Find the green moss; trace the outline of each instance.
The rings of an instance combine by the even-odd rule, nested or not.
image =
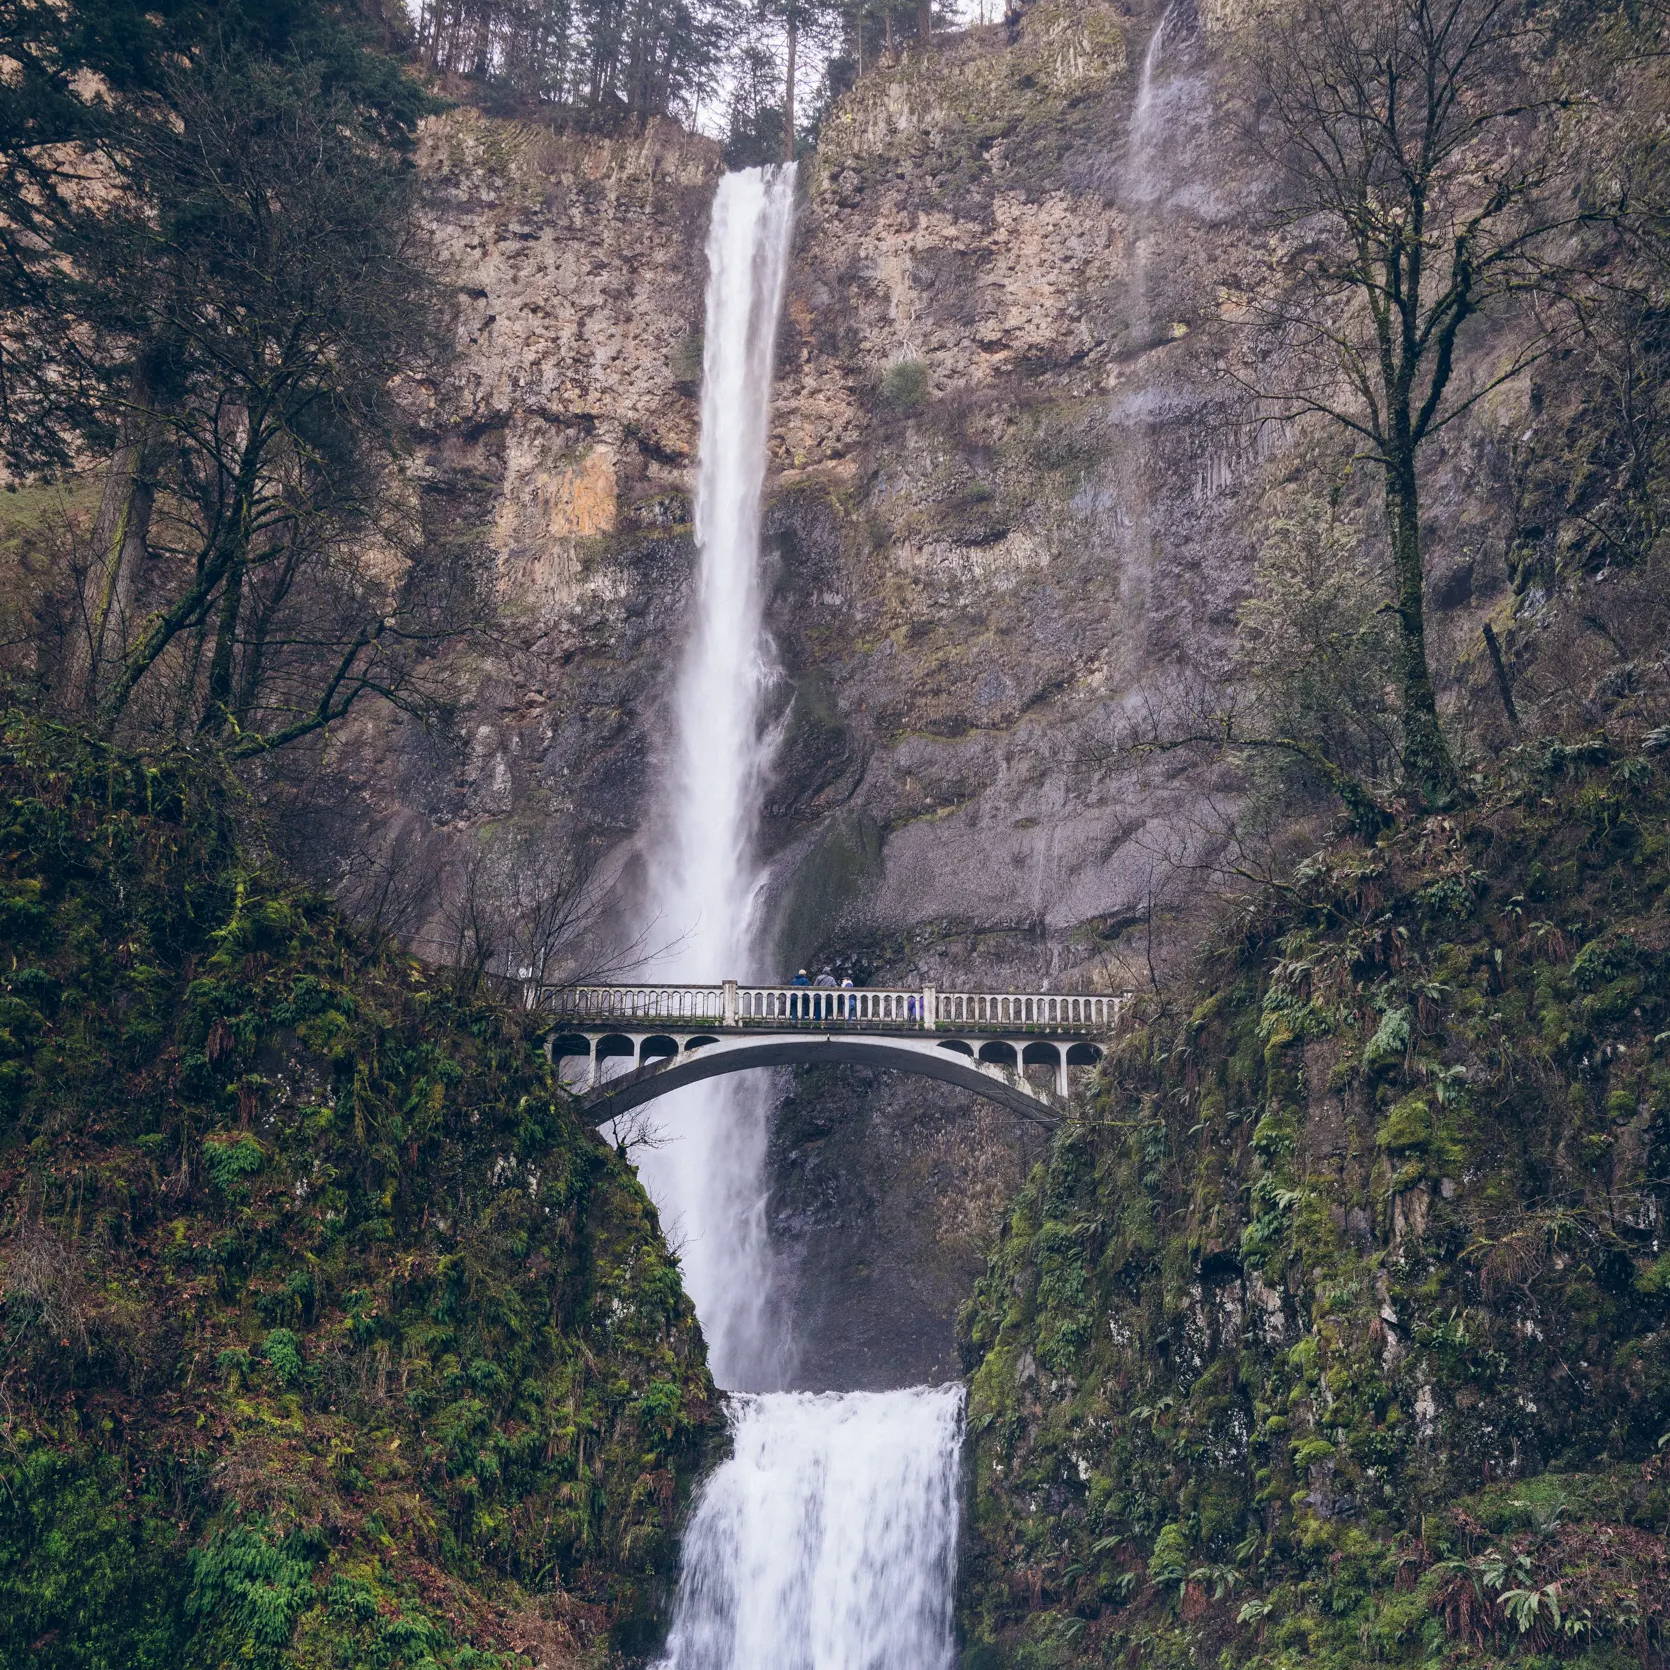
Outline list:
[[[1463,1668],[1653,1662],[1670,1650],[1670,1482],[1660,1445],[1670,1400],[1669,1264],[1652,1239],[1670,1204],[1670,1078],[1660,1062],[1670,1009],[1645,945],[1660,943],[1669,860],[1594,854],[1596,773],[1605,773],[1606,828],[1663,826],[1670,803],[1663,769],[1619,782],[1606,760],[1563,762],[1553,791],[1535,760],[1469,816],[1412,828],[1367,851],[1341,842],[1301,868],[1295,893],[1213,951],[1196,991],[1175,993],[1123,1039],[1085,1116],[1034,1175],[966,1315],[975,1529],[965,1618],[972,1642],[1012,1664],[1139,1663],[1168,1670],[1357,1670],[1365,1663]],[[1553,1584],[1576,1627],[1557,1637],[1515,1597]],[[1556,924],[1607,921],[1598,939]]]
[[[647,1201],[622,1162],[577,1119],[519,1014],[482,1002],[390,947],[359,938],[325,902],[250,860],[223,810],[223,787],[192,764],[154,766],[92,751],[66,733],[11,719],[0,748],[0,890],[31,946],[0,964],[0,1058],[9,1113],[0,1128],[3,1424],[0,1446],[0,1663],[80,1670],[254,1666],[477,1670],[517,1663],[515,1618],[576,1639],[651,1610],[666,1577],[678,1504],[712,1434],[713,1403],[695,1323]]]

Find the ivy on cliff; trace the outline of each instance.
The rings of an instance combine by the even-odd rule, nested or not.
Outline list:
[[[0,1406],[0,1665],[65,1666],[494,1666],[631,1632],[664,1576],[678,1502],[712,1424],[712,1394],[693,1317],[648,1203],[622,1163],[580,1123],[515,1015],[459,995],[445,977],[352,931],[328,904],[255,864],[224,817],[220,789],[197,767],[144,764],[14,719],[0,759]]]
[[[1208,957],[1190,1008],[1154,1007],[1110,1063],[1087,1118],[1065,1131],[1029,1185],[967,1316],[977,1535],[967,1585],[975,1664],[1353,1668],[1365,1664],[1642,1666],[1670,1662],[1670,1035],[1670,785],[1661,755],[1602,744],[1527,748],[1475,810],[1332,848],[1302,868],[1291,893],[1258,904]]]

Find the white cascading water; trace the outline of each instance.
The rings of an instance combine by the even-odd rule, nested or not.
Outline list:
[[[716,1381],[739,1392],[729,1406],[734,1453],[702,1485],[688,1527],[664,1670],[948,1670],[954,1658],[951,1599],[958,1525],[961,1389],[955,1386],[876,1393],[785,1392],[794,1357],[773,1304],[777,1284],[765,1218],[770,1081],[744,1074],[693,1087],[661,1102],[661,1146],[644,1152],[639,1168],[675,1244],[706,1336]],[[757,821],[776,739],[764,711],[776,668],[764,619],[760,537],[776,336],[792,229],[794,169],[786,167],[731,173],[720,184],[711,227],[697,500],[698,580],[691,632],[676,684],[676,742],[661,833],[649,854],[656,908],[645,933],[672,946],[654,962],[654,978],[699,983],[760,976],[762,960]]]
[[[1163,130],[1158,92],[1158,73],[1174,8],[1168,6],[1153,30],[1143,60],[1128,126],[1127,148],[1123,170],[1122,192],[1131,222],[1132,266],[1130,285],[1130,331],[1139,341],[1147,337],[1151,326],[1148,286],[1155,203],[1161,189],[1155,168],[1157,146]]]
[[[734,1455],[702,1486],[687,1533],[679,1594],[663,1670],[948,1670],[954,1660],[952,1600],[958,1521],[961,1393],[955,1386],[880,1393],[781,1393],[732,1401]]]
[[[711,221],[696,515],[699,565],[691,628],[675,688],[675,741],[659,838],[649,855],[654,913],[645,936],[670,947],[652,963],[647,978],[688,983],[760,977],[758,902],[761,879],[754,843],[762,785],[773,743],[762,709],[776,669],[763,615],[759,544],[774,353],[793,218],[795,171],[786,167],[735,172],[720,183]],[[771,1081],[747,1075],[690,1087],[660,1105],[661,1146],[642,1155],[639,1172],[658,1205],[707,1336],[714,1375],[725,1386],[766,1390],[782,1384],[789,1365],[772,1313],[773,1271],[765,1220],[765,1165]]]

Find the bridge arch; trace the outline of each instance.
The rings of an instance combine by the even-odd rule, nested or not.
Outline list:
[[[601,1083],[581,1098],[590,1119],[599,1126],[681,1088],[716,1077],[757,1068],[838,1063],[890,1068],[956,1085],[1033,1121],[1054,1126],[1065,1112],[1065,1098],[1029,1083],[1020,1059],[1023,1052],[1040,1065],[1032,1046],[1001,1045],[1007,1055],[989,1056],[992,1044],[982,1046],[978,1061],[970,1044],[958,1039],[933,1040],[891,1036],[767,1034],[689,1038],[676,1058],[640,1049],[637,1069]],[[1097,1045],[1079,1044],[1069,1054],[1082,1052],[1075,1065],[1091,1065],[1102,1056]],[[599,1039],[598,1056],[632,1053],[603,1045],[628,1042],[621,1034]],[[1058,1056],[1051,1064],[1064,1080],[1067,1063]],[[673,1041],[656,1034],[656,1043]]]

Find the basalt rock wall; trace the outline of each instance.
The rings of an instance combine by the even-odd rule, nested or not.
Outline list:
[[[945,986],[1142,985],[1181,943],[1237,784],[1225,764],[1195,753],[1134,756],[1119,745],[1203,676],[1222,674],[1267,517],[1315,437],[1240,424],[1238,373],[1257,361],[1248,305],[1289,251],[1259,225],[1266,188],[1236,136],[1247,98],[1227,10],[1174,7],[1156,47],[1156,8],[1033,0],[1019,35],[973,30],[873,71],[830,117],[808,162],[780,355],[769,529],[782,742],[764,819],[781,961],[844,964],[861,979],[929,979]],[[442,726],[366,729],[346,748],[352,821],[396,832],[414,874],[521,868],[531,850],[577,853],[601,900],[580,960],[595,963],[643,885],[637,836],[653,813],[670,680],[694,559],[690,525],[707,206],[720,169],[717,146],[664,127],[630,142],[573,141],[455,111],[429,132],[430,236],[458,284],[453,360],[413,396],[414,484],[428,538],[453,549],[493,627],[437,667],[451,708]],[[842,1074],[798,1081],[779,1131],[779,1227],[801,1256],[808,1381],[878,1384],[952,1371],[951,1313],[1031,1152],[1031,1133],[938,1087]],[[1481,610],[1506,595],[1512,538],[1498,484],[1518,433],[1540,421],[1524,388],[1485,404],[1431,472],[1439,655],[1458,700],[1485,683],[1467,655]],[[450,927],[432,897],[424,932],[444,942]]]

